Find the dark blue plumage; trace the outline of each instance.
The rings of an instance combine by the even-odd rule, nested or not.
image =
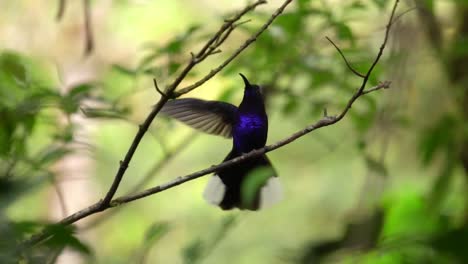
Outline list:
[[[168,102],[162,110],[163,113],[204,132],[233,138],[233,145],[231,151],[224,160],[229,160],[256,149],[264,147],[266,143],[268,130],[268,120],[260,87],[249,83],[247,79],[241,74],[245,84],[244,97],[239,107],[224,102],[212,101],[207,101],[191,98],[173,100]],[[209,182],[204,194],[205,199],[209,202],[219,206],[223,209],[231,209],[235,207],[242,209],[256,210],[273,204],[280,200],[282,196],[281,187],[269,160],[265,155],[248,160],[219,171]],[[243,185],[252,171],[261,167],[270,168],[271,174],[257,191],[253,201],[246,201],[242,195]]]

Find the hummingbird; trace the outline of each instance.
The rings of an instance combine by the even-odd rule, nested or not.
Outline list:
[[[176,99],[167,102],[162,109],[162,113],[196,129],[209,134],[217,135],[232,139],[232,149],[223,161],[231,160],[251,151],[265,146],[268,132],[268,117],[266,111],[261,87],[250,83],[244,75],[240,73],[245,85],[243,99],[238,107],[226,102],[216,101],[209,101],[193,98]],[[282,199],[282,188],[276,172],[265,153],[260,156],[246,160],[218,171],[211,177],[204,192],[203,196],[208,203],[218,206],[225,211],[235,208],[250,210],[257,210],[269,207]],[[262,178],[258,177],[261,169],[263,173]]]

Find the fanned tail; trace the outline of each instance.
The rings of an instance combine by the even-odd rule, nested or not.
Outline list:
[[[283,194],[281,184],[271,163],[267,156],[264,154],[256,158],[248,160],[222,170],[215,174],[210,180],[204,192],[204,198],[210,203],[218,206],[225,210],[229,210],[235,208],[251,210],[257,210],[266,208],[271,206],[282,200]],[[260,187],[255,190],[254,199],[246,200],[244,189],[247,181],[251,181],[251,177],[256,177],[251,173],[258,168],[265,168],[267,172],[272,174],[266,175],[265,180],[261,182]],[[241,155],[231,151],[223,161],[227,161]]]

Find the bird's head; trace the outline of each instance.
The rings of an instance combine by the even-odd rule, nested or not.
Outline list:
[[[243,80],[245,85],[244,95],[258,96],[262,96],[262,88],[259,86],[255,84],[250,84],[247,78],[241,73],[239,73]]]

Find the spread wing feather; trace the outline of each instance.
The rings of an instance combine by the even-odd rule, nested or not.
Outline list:
[[[161,110],[161,113],[176,119],[194,128],[209,134],[219,135],[228,138],[232,137],[232,126],[235,120],[237,113],[237,107],[228,103],[216,101],[208,101],[192,98],[183,98],[185,99],[180,99],[168,101]]]

